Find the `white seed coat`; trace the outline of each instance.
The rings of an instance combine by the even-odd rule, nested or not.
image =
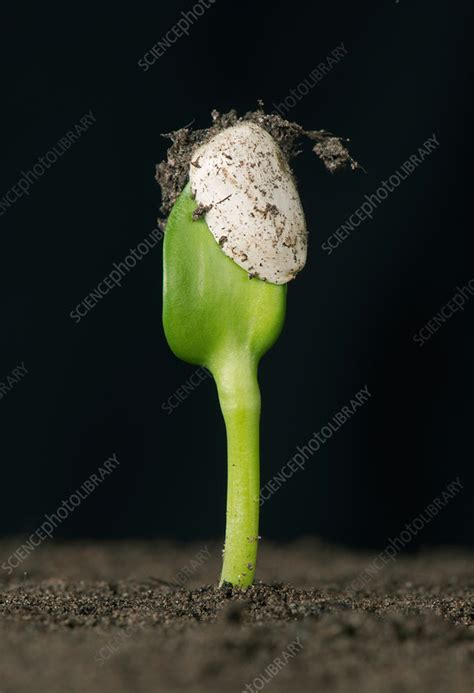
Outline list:
[[[242,123],[222,131],[194,152],[190,167],[191,189],[197,203],[205,209],[205,219],[210,230],[224,252],[251,275],[275,284],[284,284],[291,280],[305,266],[307,250],[307,234],[304,214],[290,168],[276,141],[264,129],[253,123]]]

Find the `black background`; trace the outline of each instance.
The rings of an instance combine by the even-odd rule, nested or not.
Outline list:
[[[29,374],[0,401],[2,482],[0,532],[28,534],[115,451],[122,465],[59,528],[57,536],[128,536],[223,537],[225,513],[225,435],[213,382],[207,379],[169,416],[161,406],[196,369],[174,358],[164,339],[161,324],[161,248],[157,247],[77,325],[68,313],[156,226],[160,197],[153,168],[165,155],[167,142],[159,135],[191,122],[206,128],[211,108],[250,110],[261,97],[270,111],[343,41],[348,53],[288,114],[307,128],[325,128],[350,138],[352,151],[368,173],[329,175],[308,149],[293,163],[312,238],[307,268],[289,288],[287,321],[281,338],[261,363],[263,484],[366,383],[373,398],[263,508],[261,534],[266,538],[287,538],[310,534],[357,546],[381,546],[413,518],[459,474],[465,488],[418,536],[415,544],[472,543],[473,299],[420,349],[412,337],[474,274],[472,259],[471,182],[472,108],[467,26],[472,12],[471,2],[443,3],[386,0],[374,3],[219,0],[145,73],[136,63],[193,5],[193,1],[91,8],[80,5],[54,10],[43,5],[6,12],[2,21],[2,108],[0,197],[91,108],[97,122],[0,219],[1,285],[0,382],[23,360]],[[321,243],[434,132],[441,146],[329,257],[321,249]]]

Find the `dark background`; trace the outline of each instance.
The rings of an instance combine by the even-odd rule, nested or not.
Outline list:
[[[58,537],[224,537],[226,476],[225,435],[213,383],[208,379],[169,416],[161,406],[196,370],[172,356],[161,328],[161,247],[154,250],[77,325],[68,314],[124,256],[155,228],[160,201],[153,168],[165,155],[167,142],[159,135],[195,120],[196,127],[208,126],[210,109],[247,111],[262,97],[268,108],[281,101],[342,41],[349,52],[287,116],[310,128],[325,128],[350,138],[352,151],[368,173],[329,175],[309,150],[293,162],[312,240],[307,268],[289,288],[288,313],[283,335],[261,364],[263,484],[366,383],[373,397],[262,509],[263,537],[283,539],[310,534],[356,546],[384,546],[459,474],[465,488],[418,536],[415,545],[472,543],[473,299],[420,349],[412,337],[473,276],[470,165],[472,114],[468,28],[471,2],[443,3],[386,0],[374,3],[219,0],[145,73],[136,63],[194,3],[190,1],[91,9],[80,5],[54,10],[43,5],[4,12],[2,23],[2,108],[0,197],[91,108],[97,121],[0,220],[1,283],[0,382],[23,360],[29,372],[0,402],[2,476],[0,510],[0,533],[28,534],[115,451],[122,465],[59,527]],[[441,145],[330,257],[319,246],[381,184],[434,132]]]

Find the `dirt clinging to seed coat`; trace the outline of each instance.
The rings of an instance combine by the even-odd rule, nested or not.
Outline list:
[[[173,142],[167,152],[166,159],[156,166],[156,179],[161,189],[162,203],[160,210],[166,218],[174,203],[186,184],[189,176],[189,169],[193,154],[197,148],[208,141],[220,131],[243,122],[253,122],[268,132],[278,144],[289,163],[301,151],[299,147],[304,140],[309,140],[315,153],[331,173],[348,168],[354,170],[361,168],[349,153],[344,139],[324,130],[306,130],[298,123],[289,121],[274,113],[264,113],[263,104],[259,101],[259,108],[240,117],[235,109],[223,114],[215,110],[211,111],[212,125],[204,129],[193,129],[191,124],[169,133],[163,134]]]

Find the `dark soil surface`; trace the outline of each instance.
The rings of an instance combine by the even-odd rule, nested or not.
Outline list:
[[[261,544],[258,571],[260,582],[246,592],[212,586],[219,574],[221,547],[211,543],[181,546],[159,542],[82,543],[46,543],[35,550],[10,576],[0,570],[0,693],[96,693],[182,692],[223,693],[262,690],[290,693],[352,691],[359,693],[474,692],[474,557],[461,551],[440,551],[399,558],[374,574],[362,588],[354,592],[349,585],[374,560],[375,554],[352,553],[308,540],[288,545]],[[0,542],[0,564],[16,549],[19,541]]]

